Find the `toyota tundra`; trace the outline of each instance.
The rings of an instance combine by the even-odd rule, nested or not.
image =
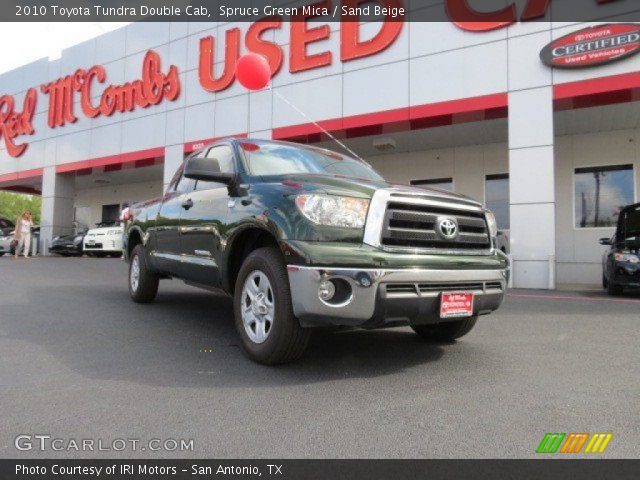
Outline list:
[[[470,332],[479,317],[497,309],[503,300],[509,273],[508,257],[496,248],[497,226],[493,215],[478,202],[457,194],[434,189],[421,189],[388,183],[363,160],[322,148],[277,141],[237,138],[217,142],[190,155],[179,168],[161,198],[132,206],[125,233],[125,255],[129,263],[129,291],[134,302],[151,302],[156,296],[160,279],[177,278],[195,286],[224,291],[233,296],[235,325],[245,351],[253,360],[266,364],[284,363],[301,357],[314,326],[357,327],[367,329],[408,325],[420,336],[431,341],[452,341]]]

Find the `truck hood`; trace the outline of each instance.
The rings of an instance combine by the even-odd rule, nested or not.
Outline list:
[[[376,190],[387,188],[392,188],[406,192],[410,194],[426,195],[436,198],[454,201],[463,201],[467,203],[481,204],[469,197],[451,192],[435,188],[421,188],[398,184],[394,184],[383,180],[379,181],[358,178],[328,175],[308,174],[299,174],[295,175],[287,175],[285,181],[299,183],[310,189],[317,189],[329,195],[339,195],[364,197],[371,198]]]

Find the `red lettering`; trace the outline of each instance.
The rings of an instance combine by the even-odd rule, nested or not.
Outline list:
[[[490,12],[478,12],[470,7],[467,0],[445,0],[445,7],[449,17],[455,25],[464,30],[478,32],[489,31],[499,29],[517,22],[517,13],[515,4],[511,3],[501,10]],[[528,0],[521,17],[521,21],[527,21],[546,16],[546,14],[551,0]],[[594,0],[599,4],[604,4],[613,2],[619,0]]]
[[[290,26],[290,71],[292,73],[330,65],[332,61],[332,56],[331,52],[327,51],[311,55],[307,55],[307,45],[322,40],[328,39],[330,34],[330,29],[328,25],[324,25],[313,28],[308,28],[307,20],[319,16],[314,14],[308,15],[299,14],[292,18]],[[318,12],[323,8],[331,8],[331,4],[330,0],[323,0],[313,5],[314,12]]]
[[[400,33],[403,27],[404,23],[397,20],[393,21],[388,14],[381,29],[376,36],[364,42],[360,42],[359,36],[360,30],[360,24],[358,19],[341,23],[341,61],[347,61],[368,56],[378,53],[386,49],[393,43]],[[380,0],[380,3],[385,7],[399,8],[403,7],[402,0]],[[350,9],[354,9],[362,3],[366,3],[370,0],[344,0],[342,4]]]
[[[498,11],[485,13],[478,12],[470,7],[467,0],[445,0],[446,13],[455,25],[462,29],[470,31],[488,31],[502,28],[517,21],[517,14],[515,4],[508,5],[503,9]]]
[[[271,29],[281,29],[282,21],[280,17],[268,17],[252,24],[248,30],[245,39],[246,48],[250,51],[262,55],[266,58],[270,66],[272,77],[279,71],[282,65],[283,57],[283,53],[281,47],[274,43],[260,38],[264,31]]]
[[[30,135],[34,133],[34,129],[32,123],[35,112],[37,99],[37,93],[34,88],[30,88],[25,95],[22,112],[14,112],[15,101],[12,95],[5,95],[0,98],[0,138],[4,138],[6,148],[9,155],[15,157],[21,156],[29,145],[26,143],[17,145],[14,140],[17,136],[24,135]]]
[[[81,86],[81,107],[85,115],[90,118],[94,118],[100,114],[100,107],[94,107],[91,102],[91,89],[94,78],[100,83],[104,82],[106,78],[106,73],[104,68],[100,66],[95,66],[88,70]]]
[[[523,13],[520,20],[525,21],[530,20],[541,17],[544,17],[547,11],[549,4],[551,0],[529,0]]]
[[[100,104],[100,111],[102,115],[107,116],[111,116],[115,112],[117,101],[116,96],[115,87],[111,86],[106,89],[103,93]]]
[[[68,122],[75,122],[77,118],[74,113],[73,105],[75,92],[80,92],[80,101],[83,112],[88,118],[94,118],[99,115],[110,116],[116,111],[122,112],[131,111],[138,107],[145,108],[159,103],[165,98],[172,101],[178,97],[180,92],[179,72],[176,66],[171,66],[166,76],[161,69],[161,59],[155,51],[149,50],[144,57],[142,69],[142,78],[122,85],[112,85],[106,88],[102,94],[99,105],[95,106],[92,102],[92,89],[95,81],[103,84],[106,79],[106,70],[101,66],[94,66],[88,70],[78,69],[74,74],[57,80],[41,86],[41,91],[49,96],[49,102],[48,123],[50,127],[63,126]]]
[[[74,95],[75,75],[70,75],[40,86],[40,90],[45,94],[49,95],[48,125],[51,129],[57,126],[63,126],[67,123],[73,123],[78,120],[74,113]]]
[[[210,36],[200,39],[199,66],[199,80],[202,87],[206,90],[212,92],[222,91],[230,86],[235,78],[235,71],[236,65],[240,52],[240,29],[236,28],[226,31],[225,60],[225,64],[223,72],[219,78],[215,78],[214,70],[215,60],[215,47],[214,38]]]

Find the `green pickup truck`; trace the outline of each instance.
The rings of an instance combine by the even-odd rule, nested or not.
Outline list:
[[[160,279],[179,278],[191,285],[223,291],[233,296],[236,327],[245,351],[254,360],[268,365],[293,361],[303,354],[314,326],[342,326],[368,329],[408,325],[424,339],[449,342],[470,332],[478,317],[496,310],[504,298],[509,272],[508,258],[495,247],[496,225],[493,215],[478,203],[466,197],[436,189],[421,189],[388,183],[364,161],[321,148],[269,140],[236,138],[215,143],[189,156],[175,174],[162,198],[132,206],[126,228],[124,248],[129,265],[129,290],[133,301],[144,303],[155,299]]]

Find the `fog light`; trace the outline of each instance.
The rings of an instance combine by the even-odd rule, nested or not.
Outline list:
[[[336,289],[334,283],[330,281],[325,280],[320,282],[318,293],[321,300],[325,301],[329,301],[334,297]]]

